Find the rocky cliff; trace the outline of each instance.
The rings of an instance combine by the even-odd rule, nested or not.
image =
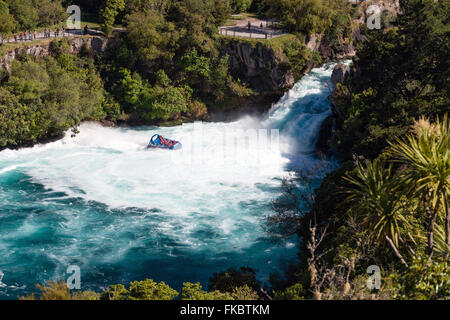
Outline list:
[[[0,68],[4,68],[9,70],[14,60],[24,53],[33,57],[38,58],[44,58],[50,54],[50,41],[46,40],[39,43],[31,43],[33,44],[22,43],[22,46],[14,48],[6,52],[6,54],[2,57],[0,57]],[[97,54],[105,51],[108,44],[108,39],[98,36],[90,36],[88,37],[78,37],[68,38],[71,46],[71,53],[77,54],[84,48],[88,49]],[[57,39],[61,40],[62,38]]]
[[[335,61],[345,59],[343,58],[353,57],[356,53],[355,47],[352,40],[348,39],[339,39],[338,43],[332,44],[327,37],[322,34],[313,34],[308,37],[306,42],[306,46],[311,50],[319,53],[322,58],[326,61]],[[353,36],[353,40],[354,39],[358,41],[364,40],[364,37],[360,37],[359,34],[357,36],[355,33],[359,33],[359,29],[355,29]]]
[[[295,82],[292,72],[286,68],[281,56],[274,51],[271,47],[265,45],[261,42],[253,43],[242,40],[233,39],[228,41],[223,40],[221,47],[222,54],[229,54],[229,65],[232,73],[244,82],[249,84],[252,89],[257,92],[277,91],[291,88]]]
[[[283,53],[283,49],[291,39],[287,35],[286,38],[274,39],[274,42],[258,41],[254,41],[243,38],[223,38],[220,46],[221,54],[229,56],[229,66],[230,70],[233,75],[251,88],[257,95],[251,97],[239,99],[230,105],[228,109],[236,109],[237,106],[242,113],[260,113],[269,109],[273,103],[277,101],[286,91],[293,87],[296,81],[294,74],[290,67],[290,61]],[[323,35],[312,34],[304,43],[311,53],[315,52],[322,57],[323,60],[337,60],[354,56],[355,52],[353,45],[343,41],[341,44],[332,46]],[[304,57],[307,61],[301,73],[305,74],[311,70],[316,65],[311,54],[308,58]],[[212,120],[232,120],[237,117],[236,112],[233,112],[233,117],[224,116],[223,112],[220,115],[214,114]]]

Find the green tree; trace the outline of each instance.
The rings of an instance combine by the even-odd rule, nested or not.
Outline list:
[[[45,133],[46,125],[41,123],[44,122],[42,112],[40,111],[32,105],[30,106],[22,104],[16,96],[4,88],[0,88],[0,147],[36,141],[41,135]]]
[[[252,3],[252,0],[230,0],[230,6],[233,13],[237,14],[242,12],[246,12],[250,7]]]
[[[135,281],[130,283],[129,289],[126,289],[124,285],[120,284],[116,285],[111,285],[108,290],[106,290],[101,294],[100,299],[103,300],[172,300],[180,294],[162,281],[158,283],[151,279],[147,279],[142,281]]]
[[[432,261],[427,258],[423,257],[421,258],[415,259],[411,266],[406,271],[400,275],[394,276],[394,284],[398,290],[394,298],[413,300],[428,300],[433,299],[446,300],[450,299],[450,266],[448,261]]]
[[[427,245],[428,254],[431,259],[434,249],[434,232],[435,226],[439,213],[445,212],[447,240],[447,245],[450,246],[450,216],[449,207],[450,183],[450,158],[449,154],[450,146],[449,134],[450,128],[450,122],[446,114],[442,122],[437,119],[435,124],[431,124],[427,119],[423,118],[414,125],[415,133],[407,136],[406,140],[397,139],[395,143],[391,143],[391,148],[390,153],[395,160],[407,166],[402,175],[405,184],[409,186],[411,196],[421,198],[425,209],[428,222],[427,235],[428,241]]]
[[[166,21],[163,16],[162,16],[156,12],[151,11],[149,12],[136,12],[131,14],[126,17],[127,31],[127,38],[129,42],[135,49],[139,58],[143,61],[161,59],[165,59],[169,60],[173,58],[177,44],[178,36],[174,24]]]
[[[246,286],[250,288],[255,291],[259,291],[260,288],[259,283],[256,279],[256,270],[248,267],[241,267],[238,269],[234,268],[230,268],[225,271],[218,273],[214,273],[210,279],[209,282],[208,288],[210,291],[214,290],[218,290],[222,292],[227,292],[232,293],[235,288]]]
[[[332,17],[333,13],[332,8],[332,2],[323,0],[266,0],[265,4],[269,7],[268,12],[269,15],[282,21],[291,32],[301,32],[307,35],[314,33],[322,33],[328,30],[332,25]],[[341,1],[340,3],[346,6],[345,2]]]
[[[303,300],[305,295],[305,291],[303,287],[300,283],[291,286],[283,290],[276,291],[275,295],[275,299],[278,300]]]
[[[148,121],[157,119],[162,120],[166,120],[180,113],[188,110],[186,101],[182,90],[179,88],[171,86],[165,88],[158,86],[152,88],[148,85],[144,87],[139,98],[139,102],[137,106],[137,110],[142,117],[144,119]]]
[[[102,28],[106,35],[110,35],[113,29],[114,24],[116,18],[119,13],[125,9],[125,1],[123,0],[106,0],[104,3],[104,7],[100,10],[100,14],[102,23]]]
[[[5,139],[1,142],[2,146],[11,145],[32,144],[44,138],[61,136],[67,129],[78,126],[82,120],[91,119],[102,119],[105,115],[101,106],[104,99],[103,90],[103,84],[93,65],[61,53],[55,59],[51,57],[36,61],[27,60],[27,55],[23,56],[23,62],[15,60],[12,65],[10,74],[2,89],[4,93],[2,104],[7,110],[2,115],[2,127],[5,131]]]
[[[33,0],[5,0],[8,5],[10,12],[18,23],[20,29],[31,29],[36,27],[39,22],[39,18],[38,11],[34,5]]]
[[[150,279],[147,279],[143,281],[135,281],[130,283],[129,292],[129,300],[172,300],[180,294],[163,282],[156,283],[156,282]]]
[[[181,292],[181,299],[184,300],[233,300],[232,294],[228,293],[223,293],[217,290],[211,291],[213,292],[208,292],[202,289],[201,283],[184,283]]]
[[[408,227],[408,220],[405,216],[405,207],[404,203],[401,199],[399,189],[401,184],[397,176],[393,174],[392,164],[386,167],[384,160],[376,159],[372,161],[367,161],[366,166],[358,163],[356,169],[356,176],[349,175],[343,176],[351,185],[348,191],[349,194],[348,199],[353,209],[349,209],[354,212],[378,245],[387,243],[391,248],[395,255],[403,265],[408,266],[399,249],[399,242],[403,228]]]
[[[140,95],[144,87],[144,83],[143,83],[142,79],[138,73],[131,73],[131,71],[127,69],[121,69],[119,73],[120,73],[121,79],[118,83],[115,89],[116,94],[118,101],[125,104],[129,106],[127,110],[132,110],[138,102]]]
[[[195,77],[195,80],[193,78],[192,80],[201,81],[201,79],[209,79],[211,75],[211,59],[207,57],[198,55],[197,51],[195,48],[183,55],[180,61],[181,65],[183,68],[185,73],[190,77]]]
[[[68,15],[67,15],[63,6],[60,0],[33,0],[34,5],[37,10],[38,15],[39,19],[39,26],[49,26],[54,25],[64,20]]]
[[[5,39],[9,39],[16,27],[16,22],[13,16],[7,12],[5,13],[0,12],[0,36],[2,45],[5,40]]]
[[[354,72],[343,85],[338,85],[333,97],[338,115],[337,120],[337,129],[331,140],[332,147],[340,157],[350,160],[354,154],[373,159],[388,146],[387,140],[407,135],[414,120],[422,115],[429,117],[443,116],[450,102],[447,52],[450,51],[448,8],[444,1],[420,0],[401,0],[402,11],[396,23],[398,27],[387,30],[371,30],[367,34],[368,40],[358,47],[358,58],[353,68]]]

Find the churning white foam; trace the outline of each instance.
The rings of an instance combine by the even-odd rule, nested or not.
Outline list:
[[[277,196],[281,180],[289,171],[312,166],[318,161],[314,154],[314,146],[321,123],[331,113],[327,97],[329,90],[329,81],[333,64],[320,68],[315,69],[301,80],[275,105],[265,120],[247,117],[233,123],[190,123],[175,127],[109,128],[93,123],[85,123],[80,126],[78,135],[72,139],[70,131],[62,140],[21,150],[7,150],[0,153],[0,174],[20,169],[35,182],[43,185],[46,189],[65,193],[67,197],[99,202],[110,208],[131,208],[157,209],[152,214],[175,218],[181,229],[176,231],[172,230],[171,220],[160,222],[159,232],[188,235],[197,222],[219,229],[224,237],[248,223],[259,223],[262,216],[251,207],[253,203],[268,203]],[[177,151],[145,149],[150,137],[156,133],[181,141],[184,147]],[[233,242],[238,247],[250,245],[260,234],[237,235]],[[197,243],[187,236],[179,239],[188,245]]]

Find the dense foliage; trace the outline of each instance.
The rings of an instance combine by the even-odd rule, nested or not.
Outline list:
[[[30,144],[43,139],[60,135],[62,131],[78,124],[84,119],[99,119],[103,116],[109,119],[125,119],[131,123],[157,123],[187,119],[204,119],[210,111],[240,105],[258,96],[245,81],[240,80],[241,75],[230,71],[229,58],[222,50],[223,46],[217,29],[230,18],[230,13],[237,13],[258,7],[262,10],[260,14],[269,16],[290,8],[270,1],[232,0],[179,0],[175,1],[143,0],[107,0],[95,2],[77,0],[72,3],[82,6],[82,18],[98,22],[107,36],[114,37],[114,44],[104,54],[96,57],[95,68],[99,71],[102,83],[96,83],[92,90],[102,91],[99,87],[104,86],[103,98],[82,100],[97,103],[102,99],[100,111],[91,112],[92,108],[77,107],[65,112],[69,107],[60,106],[60,114],[46,117],[54,120],[33,119],[42,113],[50,114],[53,107],[44,100],[43,107],[21,101],[19,92],[3,95],[3,105],[14,105],[15,109],[4,112],[3,118],[11,123],[1,129],[8,130],[8,138],[4,137],[1,146],[11,145]],[[52,26],[64,20],[67,15],[63,8],[69,3],[59,0],[33,1],[0,0],[0,35],[2,39],[11,37],[12,33],[40,27]],[[281,42],[280,56],[284,56],[283,69],[291,70],[296,80],[300,77],[311,60],[317,60],[299,38]],[[74,57],[76,67],[60,64],[71,63],[69,55],[65,54],[60,57],[55,57],[60,67],[67,72],[77,74],[76,84],[82,86],[85,80],[81,75],[84,62]],[[337,4],[329,7],[327,3],[320,3],[321,8],[325,8],[331,16],[317,18],[329,26],[335,17],[346,16],[347,9],[341,12]],[[31,123],[21,129],[13,127],[19,122],[10,119],[17,113],[24,123]],[[292,30],[308,32],[326,30],[324,28],[303,30],[299,24],[302,20],[296,22]],[[7,84],[15,75],[3,79],[4,90],[12,91],[11,86]],[[348,30],[337,28],[339,34],[343,37]],[[90,62],[88,75],[96,74]],[[113,32],[118,25],[123,32]],[[43,62],[33,61],[29,64],[38,64],[42,66]],[[12,72],[19,72],[16,66]],[[73,104],[78,99],[72,99]]]
[[[207,291],[198,283],[185,283],[179,293],[164,283],[147,280],[111,286],[103,292],[69,292],[64,283],[52,282],[38,287],[42,292],[39,299],[88,299],[127,300],[152,299],[253,299],[270,297],[277,299],[358,299],[389,298],[412,299],[449,299],[450,285],[449,253],[450,243],[449,180],[450,169],[449,121],[446,113],[449,108],[449,1],[417,0],[401,0],[402,13],[389,29],[366,31],[367,41],[361,44],[350,75],[344,83],[338,84],[333,97],[336,109],[336,129],[330,143],[334,152],[344,161],[341,168],[329,174],[315,194],[304,195],[306,188],[298,189],[298,184],[306,185],[302,173],[283,183],[284,196],[274,203],[275,216],[270,218],[270,229],[288,237],[296,232],[301,239],[300,264],[289,268],[284,277],[272,275],[273,291],[261,289],[252,268],[231,269],[212,275]],[[109,0],[99,1],[77,0],[84,12],[97,18],[106,35],[111,36],[118,23],[125,29],[114,35],[115,45],[94,61],[88,54],[78,57],[70,54],[68,41],[53,41],[50,46],[51,56],[38,60],[23,55],[13,63],[10,71],[0,75],[0,147],[32,144],[44,139],[60,137],[65,131],[88,119],[116,119],[124,117],[123,112],[141,122],[154,123],[186,117],[203,119],[209,109],[222,107],[235,98],[249,97],[256,94],[228,70],[229,57],[221,51],[218,29],[233,14],[250,9],[281,22],[280,26],[295,34],[296,38],[280,50],[287,59],[286,66],[298,77],[313,57],[302,41],[314,33],[322,33],[332,42],[352,37],[352,7],[347,0]],[[61,0],[0,0],[0,37],[5,40],[14,32],[55,25],[66,17]],[[370,265],[380,266],[383,280],[381,288],[369,291],[366,286],[366,268]],[[310,200],[311,208],[304,205]]]
[[[41,60],[33,61],[24,54],[22,59],[13,62],[10,74],[4,79],[1,87],[0,104],[0,147],[34,143],[44,138],[60,137],[67,129],[78,125],[84,119],[103,119],[105,115],[102,105],[104,98],[104,91],[102,81],[91,60],[78,58],[64,51],[68,44],[64,42],[54,42],[53,49],[56,54]]]
[[[158,283],[149,278],[144,280],[131,282],[127,288],[122,284],[112,285],[100,293],[93,291],[70,291],[65,282],[50,281],[45,285],[41,285],[37,284],[36,286],[41,292],[37,298],[34,294],[20,298],[23,300],[121,300],[171,300],[178,298],[185,300],[258,300],[258,294],[252,289],[246,285],[238,287],[234,287],[231,292],[222,292],[218,290],[204,291],[200,283],[184,283],[180,293],[163,282]]]
[[[119,39],[114,49],[105,53],[100,62],[100,66],[107,88],[121,104],[126,112],[135,114],[144,121],[176,119],[184,114],[193,117],[202,117],[207,113],[207,108],[220,104],[233,97],[249,96],[252,92],[229,74],[228,67],[228,57],[220,54],[216,28],[224,22],[230,11],[223,10],[229,6],[222,1],[207,1],[185,0],[158,6],[134,2],[132,6],[127,7],[123,20],[127,30]]]
[[[352,8],[349,1],[343,0],[336,1],[334,0],[265,0],[267,15],[281,21],[288,30],[292,32],[299,32],[308,35],[315,33],[324,33],[330,35],[334,40],[337,36],[347,38],[351,36],[351,20]]]
[[[52,25],[63,21],[67,16],[63,7],[61,0],[0,0],[0,22],[7,17],[13,21],[13,28],[7,28],[3,25],[0,24],[0,34],[7,32],[22,30],[22,31],[32,29],[38,27]]]
[[[442,115],[449,107],[450,102],[449,95],[450,82],[448,53],[450,49],[450,25],[448,19],[449,1],[402,1],[403,14],[398,17],[395,28],[388,30],[372,31],[368,33],[369,41],[365,42],[359,49],[354,73],[344,85],[339,85],[335,94],[339,116],[338,129],[332,142],[335,151],[345,159],[350,159],[355,154],[371,158],[377,155],[386,147],[388,138],[404,135],[415,119],[422,115],[433,118],[437,115]]]
[[[450,174],[450,122],[447,115],[449,108],[449,69],[447,56],[449,41],[448,1],[416,0],[403,0],[401,4],[403,11],[391,30],[373,30],[368,33],[368,41],[361,44],[350,75],[344,83],[338,85],[333,97],[337,112],[337,128],[332,140],[333,150],[346,160],[341,167],[327,176],[313,197],[315,201],[311,210],[305,214],[295,203],[277,214],[270,222],[290,223],[289,232],[294,226],[302,240],[300,255],[302,262],[287,273],[285,282],[275,276],[273,283],[280,289],[299,283],[305,289],[306,297],[318,299],[449,299],[450,279],[449,259],[450,251],[450,215],[449,206]],[[366,285],[367,269],[369,265],[377,265],[381,270],[381,285],[379,289],[369,290]],[[305,181],[295,178],[286,182],[285,194],[292,198],[302,194],[296,185]]]

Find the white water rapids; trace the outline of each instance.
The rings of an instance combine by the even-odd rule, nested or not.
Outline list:
[[[269,273],[281,269],[283,261],[295,258],[296,248],[293,242],[277,245],[268,241],[263,230],[264,219],[271,214],[270,203],[279,195],[282,178],[292,171],[314,166],[318,162],[314,149],[321,123],[331,112],[327,97],[330,93],[330,79],[333,63],[313,70],[299,81],[271,110],[269,116],[263,119],[246,117],[232,123],[194,123],[168,128],[145,127],[137,128],[109,128],[90,123],[81,124],[79,134],[73,139],[69,132],[63,140],[16,151],[6,150],[0,153],[0,295],[11,296],[26,292],[12,292],[7,284],[33,291],[33,284],[55,278],[63,278],[70,263],[80,265],[86,286],[95,289],[109,284],[151,278],[177,286],[183,281],[206,283],[211,273],[231,267],[247,266],[259,269],[259,279],[267,280]],[[178,151],[146,150],[146,145],[154,132],[182,142],[184,148]],[[329,162],[330,169],[335,163]]]

